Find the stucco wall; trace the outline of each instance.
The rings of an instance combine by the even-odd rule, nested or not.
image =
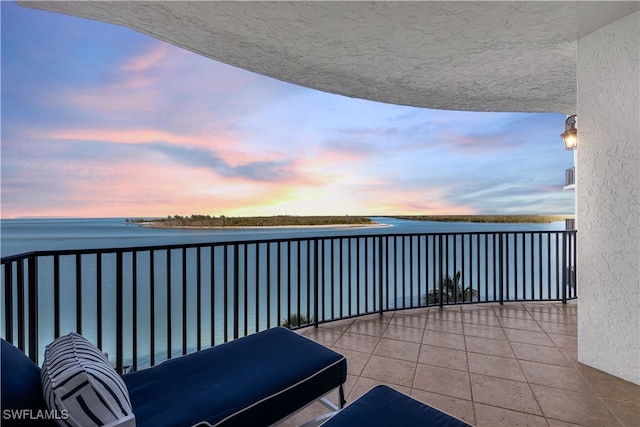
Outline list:
[[[580,173],[577,178],[579,306],[579,361],[640,385],[640,123],[639,92],[640,12],[636,12],[578,40],[578,120],[579,144],[577,156]]]

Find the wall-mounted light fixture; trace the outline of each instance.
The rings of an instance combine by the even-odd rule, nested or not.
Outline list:
[[[573,150],[577,148],[577,140],[576,115],[571,115],[566,119],[565,126],[565,132],[560,135],[564,143],[565,149],[569,150]]]

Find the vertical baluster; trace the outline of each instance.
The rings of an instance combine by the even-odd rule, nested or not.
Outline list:
[[[171,288],[172,284],[171,275],[172,265],[171,256],[171,249],[166,249],[166,286],[167,284],[166,293],[166,301],[167,305],[166,310],[167,323],[166,327],[167,341],[167,359],[171,359],[172,355],[172,351],[171,334],[172,330],[171,326],[172,322],[172,315]]]
[[[187,321],[188,323],[187,314],[187,301],[188,297],[187,288],[187,250],[184,246],[181,250],[182,262],[182,329],[182,353],[184,356],[187,352]]]
[[[200,351],[202,347],[202,269],[201,262],[202,264],[201,251],[202,247],[198,246],[196,249],[196,350]]]
[[[60,317],[61,313],[60,300],[60,286],[61,282],[60,273],[60,256],[56,254],[54,257],[54,284],[53,282],[54,288],[54,337],[56,338],[60,336],[61,326],[61,321]]]
[[[75,257],[76,277],[76,331],[78,334],[82,334],[82,267],[81,256],[78,252]]]
[[[135,371],[137,370],[137,336],[138,332],[137,315],[138,298],[137,291],[137,251],[134,250],[132,253],[132,370]]]
[[[96,304],[97,338],[97,346],[102,349],[103,343],[103,318],[102,314],[103,306],[103,286],[102,275],[103,277],[102,264],[102,253],[96,253]]]
[[[240,306],[239,297],[239,244],[235,243],[234,248],[233,265],[234,269],[233,273],[234,277],[233,286],[234,284],[233,297],[233,338],[236,339],[239,337],[239,304]]]
[[[256,243],[256,279],[255,277],[256,283],[256,327],[255,331],[258,332],[260,329],[260,243]]]
[[[38,362],[39,351],[38,346],[38,333],[39,329],[38,324],[38,285],[37,262],[37,258],[35,257],[29,257],[27,261],[28,275],[28,290],[29,316],[28,320],[29,352],[29,356],[32,361],[37,364]]]
[[[123,309],[124,301],[124,289],[123,254],[120,250],[116,254],[116,293],[115,297],[116,303],[116,360],[116,364],[115,368],[117,373],[123,374],[124,350],[123,346],[124,320],[124,307]]]
[[[271,257],[272,247],[271,243],[267,243],[266,275],[266,290],[267,298],[266,316],[267,320],[266,329],[270,328],[271,320],[271,281],[272,283],[271,274]],[[259,330],[258,326],[259,322],[259,314],[257,310],[256,315],[256,330]],[[256,295],[259,295],[259,282],[260,281],[256,280]],[[258,267],[256,270],[256,279],[258,276]],[[257,249],[258,245],[256,245],[256,258],[257,256]],[[257,304],[258,300],[256,300],[256,306]],[[258,262],[256,266],[259,266]]]
[[[150,360],[150,364],[152,367],[155,363],[155,263],[154,250],[149,250],[149,290],[150,312],[149,341]]]
[[[318,241],[317,237],[314,241],[314,303],[314,325],[317,329],[319,321],[319,300],[318,302],[319,294],[319,254],[318,252],[319,248]],[[311,323],[311,318],[307,320]]]

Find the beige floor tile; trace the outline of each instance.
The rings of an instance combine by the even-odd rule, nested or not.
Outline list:
[[[578,357],[578,353],[577,348],[566,348],[558,347],[558,349],[572,364],[576,365],[578,362],[577,363]]]
[[[549,425],[549,427],[585,427],[578,424],[571,423],[563,421],[547,418],[546,419]]]
[[[466,351],[428,345],[422,345],[419,356],[418,361],[420,363],[443,367],[451,369],[466,371],[468,370],[467,355]]]
[[[498,318],[491,312],[488,313],[485,311],[480,312],[476,311],[470,312],[463,312],[463,323],[467,323],[481,325],[500,327],[500,323]]]
[[[512,342],[511,345],[513,351],[518,359],[550,364],[569,367],[573,366],[569,360],[558,348],[552,347],[548,347],[524,343]]]
[[[341,331],[345,331],[352,325],[355,320],[356,319],[344,319],[342,320],[338,320],[320,324],[319,328],[323,329],[327,329]]]
[[[553,334],[565,335],[576,336],[578,331],[577,325],[564,323],[544,322],[540,321],[538,323],[545,332]]]
[[[500,324],[503,328],[519,329],[538,332],[543,332],[542,328],[539,325],[537,321],[531,320],[520,319],[508,317],[499,318]]]
[[[374,350],[373,354],[380,356],[416,362],[418,360],[418,356],[420,352],[420,344],[416,343],[385,338],[382,338]]]
[[[640,404],[633,402],[608,399],[603,399],[605,404],[614,415],[624,426],[635,427],[640,426]]]
[[[544,417],[534,415],[486,405],[479,403],[474,404],[477,422],[476,427],[534,427],[538,426],[543,427],[547,427],[547,423]]]
[[[343,355],[347,358],[347,367],[348,373],[354,375],[359,376],[364,368],[371,355],[370,353],[366,352],[361,352],[353,350],[334,348],[334,350]]]
[[[609,410],[596,395],[580,393],[537,385],[531,385],[537,400],[539,403],[545,416],[551,418],[576,424],[588,426],[620,426],[620,424]]]
[[[302,332],[302,336],[303,335],[323,345],[328,346],[332,346],[341,336],[343,332],[328,329],[318,328],[308,328]]]
[[[373,355],[372,355],[360,376],[387,383],[410,387],[412,386],[415,374],[417,362],[412,362]]]
[[[348,328],[347,332],[373,336],[377,337],[381,336],[387,326],[387,322],[372,320],[366,320],[356,319],[352,325]]]
[[[355,384],[347,397],[347,405],[352,403],[367,392],[373,388],[378,385],[386,385],[400,392],[405,394],[410,395],[411,389],[410,387],[403,386],[364,377],[360,377]]]
[[[475,353],[468,353],[469,371],[473,373],[525,382],[526,378],[523,374],[517,359],[505,358],[491,355],[487,355]]]
[[[482,325],[464,324],[464,334],[467,336],[473,336],[485,338],[495,339],[502,340],[506,340],[507,338],[504,333],[502,328]]]
[[[552,313],[548,312],[541,312],[535,311],[530,313],[531,315],[536,321],[541,322],[557,323],[568,324],[577,324],[577,317],[560,314],[556,312]]]
[[[521,305],[508,304],[501,306],[494,306],[493,308],[496,315],[501,318],[512,318],[526,320],[531,320],[533,319],[525,307]]]
[[[425,327],[426,329],[448,333],[463,334],[463,325],[461,321],[455,321],[443,320],[436,318],[431,317],[427,317],[427,321]]]
[[[401,316],[406,315],[410,316],[427,317],[429,312],[431,308],[422,307],[420,308],[416,308],[403,310],[397,312],[393,314],[396,316]]]
[[[387,338],[416,343],[421,343],[424,330],[420,329],[395,325],[389,325],[384,332],[383,337]]]
[[[508,341],[491,339],[487,338],[466,336],[465,339],[467,351],[475,353],[487,354],[496,356],[516,358]]]
[[[560,314],[560,315],[564,314],[562,310],[559,310],[555,304],[545,303],[526,303],[522,305],[533,317],[533,313],[545,313]]]
[[[577,336],[561,335],[559,334],[547,333],[548,336],[553,342],[557,347],[570,348],[577,348],[578,343]]]
[[[576,363],[575,366],[579,371],[583,377],[591,386],[599,396],[610,399],[634,402],[640,405],[640,386],[613,376],[604,372],[580,363]]]
[[[415,316],[403,315],[397,315],[390,321],[390,325],[395,325],[403,327],[407,327],[420,329],[424,329],[427,320],[426,317]]]
[[[566,367],[527,361],[520,361],[520,364],[529,383],[535,384],[583,393],[594,394],[593,390],[574,367]]]
[[[474,402],[480,403],[526,413],[537,415],[543,415],[528,384],[524,382],[522,382],[476,374],[471,374],[471,383]]]
[[[369,336],[355,333],[345,332],[336,342],[333,347],[337,349],[342,349],[353,350],[363,352],[372,352],[380,339],[377,337]]]
[[[454,334],[437,331],[425,330],[422,340],[423,344],[438,346],[456,349],[461,350],[465,350],[465,336],[458,334]]]
[[[429,318],[435,318],[441,320],[446,320],[451,321],[458,322],[462,321],[462,313],[459,307],[446,307],[442,309],[436,308],[430,310],[427,316]]]
[[[505,328],[504,331],[509,341],[514,342],[518,342],[546,346],[555,347],[554,343],[546,334],[542,332],[528,331],[524,330],[512,329]]]
[[[415,379],[412,388],[464,399],[471,400],[471,395],[469,379],[469,375],[467,372],[455,370],[424,364],[418,364],[416,371]]]
[[[299,412],[290,417],[283,421],[277,424],[280,427],[290,427],[299,426],[309,421],[331,411],[321,403],[316,401]]]
[[[413,389],[411,392],[412,397],[432,407],[464,421],[472,425],[475,425],[475,419],[473,405],[471,401],[433,393],[417,389]]]

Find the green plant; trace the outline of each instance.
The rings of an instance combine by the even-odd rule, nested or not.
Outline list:
[[[304,315],[300,315],[296,313],[291,313],[288,318],[283,318],[279,325],[290,329],[292,328],[310,324],[314,321],[313,317],[308,317]]]
[[[465,287],[461,282],[461,272],[457,271],[453,278],[449,275],[443,276],[439,287],[429,292],[426,296],[426,303],[429,305],[440,304],[442,295],[442,303],[456,302],[470,302],[478,300],[478,291],[469,287]]]

